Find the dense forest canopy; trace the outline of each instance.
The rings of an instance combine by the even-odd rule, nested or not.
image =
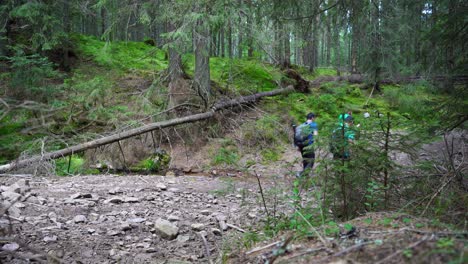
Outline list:
[[[76,33],[96,36],[107,41],[151,41],[158,47],[169,47],[179,54],[202,49],[205,56],[233,57],[257,57],[286,67],[292,63],[307,66],[312,72],[316,66],[332,66],[344,71],[364,73],[372,80],[413,75],[432,76],[438,75],[451,76],[466,74],[467,6],[465,1],[449,0],[425,1],[372,0],[366,1],[331,0],[313,1],[269,1],[239,0],[235,1],[217,0],[186,1],[140,0],[118,1],[109,0],[91,1],[30,1],[6,0],[1,6],[1,55],[13,58],[22,53],[53,57],[66,69],[69,65],[67,50],[72,49],[70,39]],[[62,58],[56,58],[57,54],[62,54]]]

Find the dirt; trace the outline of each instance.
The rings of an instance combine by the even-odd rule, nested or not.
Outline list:
[[[27,180],[31,189],[29,198],[14,205],[19,205],[20,211],[13,222],[13,235],[24,243],[41,252],[47,252],[60,258],[65,263],[182,263],[207,263],[209,258],[213,259],[218,258],[221,251],[223,240],[230,232],[240,232],[232,227],[223,231],[217,217],[224,215],[226,223],[241,228],[248,228],[263,220],[263,213],[256,200],[256,186],[238,179],[212,178],[204,176],[171,177],[159,176],[132,176],[98,175],[60,178],[35,178]],[[171,221],[179,230],[177,238],[170,240],[161,237],[155,229],[154,224],[159,218]],[[2,256],[4,263],[25,263],[21,259]],[[3,189],[10,185],[13,179],[3,178]],[[209,255],[200,235],[206,236]],[[10,233],[4,219],[2,232]],[[19,252],[28,252],[27,248],[20,247]],[[202,224],[195,229],[192,224]]]

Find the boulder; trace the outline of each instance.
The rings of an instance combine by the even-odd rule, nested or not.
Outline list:
[[[159,235],[163,238],[170,240],[175,239],[177,236],[179,231],[177,226],[166,220],[160,218],[155,222],[154,227],[158,235]]]

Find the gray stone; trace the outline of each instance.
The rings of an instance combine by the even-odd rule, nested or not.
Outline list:
[[[57,239],[57,236],[53,235],[54,236],[48,236],[44,237],[43,241],[46,242],[53,242],[57,241],[58,237]]]
[[[55,212],[50,212],[48,215],[49,219],[53,222],[57,222],[57,216]]]
[[[18,245],[20,244],[14,243],[10,243],[3,245],[2,250],[5,251],[14,251],[18,250],[20,246]]]
[[[168,191],[171,192],[175,193],[179,193],[181,191],[177,188],[169,188]]]
[[[132,219],[127,219],[127,222],[134,223],[141,223],[146,221],[146,219],[144,218],[130,218]]]
[[[26,207],[25,204],[18,202],[14,204],[14,206],[20,209],[22,209]]]
[[[171,240],[177,237],[179,231],[177,226],[166,220],[159,218],[156,222],[154,226],[155,229],[158,234],[163,238]]]
[[[227,219],[227,217],[225,215],[221,214],[217,214],[216,217],[217,220],[220,221],[226,221]]]
[[[114,188],[110,190],[109,191],[108,193],[112,195],[119,194],[123,193],[123,191],[119,190],[121,189],[117,187],[115,188]]]
[[[191,228],[196,231],[202,231],[204,229],[205,225],[200,223],[195,223],[191,225]]]
[[[74,199],[79,199],[92,198],[92,194],[86,193],[87,194],[77,193],[75,194],[74,194],[69,198]]]
[[[140,199],[135,197],[125,197],[124,200],[124,202],[129,203],[136,203],[140,202]]]
[[[117,230],[109,230],[106,234],[106,235],[111,236],[116,236],[122,234],[122,232]]]
[[[200,213],[203,215],[207,216],[211,214],[211,211],[209,210],[202,210]]]
[[[82,215],[79,215],[75,216],[73,220],[75,224],[76,223],[83,223],[87,222],[87,220],[86,216]]]
[[[7,192],[3,192],[2,195],[5,199],[14,202],[12,201],[16,201],[22,196],[18,193],[10,191],[5,191]]]
[[[182,243],[184,243],[190,240],[190,236],[186,235],[181,235],[177,237],[177,242]]]
[[[221,236],[222,234],[221,230],[220,230],[216,228],[211,228],[211,231],[214,235]]]
[[[115,204],[119,204],[124,202],[124,200],[122,198],[118,197],[114,197],[109,199],[108,199],[103,202],[106,204],[111,203]]]
[[[157,188],[164,191],[165,190],[167,190],[167,186],[161,183],[157,183],[159,184],[156,184],[156,188]]]
[[[172,222],[175,222],[180,220],[180,218],[178,216],[174,215],[169,215],[168,220]]]
[[[121,230],[123,231],[127,231],[131,229],[132,228],[130,224],[126,223],[123,223],[120,227]]]
[[[88,230],[87,228],[87,232],[90,234],[93,234],[97,231],[95,229],[89,228]]]

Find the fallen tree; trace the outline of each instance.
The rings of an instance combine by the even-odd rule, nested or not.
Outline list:
[[[288,87],[241,97],[216,103],[210,110],[205,112],[178,118],[152,123],[140,127],[117,133],[111,135],[87,142],[59,150],[38,155],[27,159],[13,161],[13,162],[0,166],[0,173],[4,173],[16,169],[22,168],[34,163],[46,160],[55,159],[79,153],[89,149],[95,148],[135,136],[163,128],[176,126],[182,124],[191,123],[207,119],[214,117],[215,113],[221,110],[238,106],[242,104],[252,103],[263,97],[285,94],[295,91],[295,89],[291,86]]]

